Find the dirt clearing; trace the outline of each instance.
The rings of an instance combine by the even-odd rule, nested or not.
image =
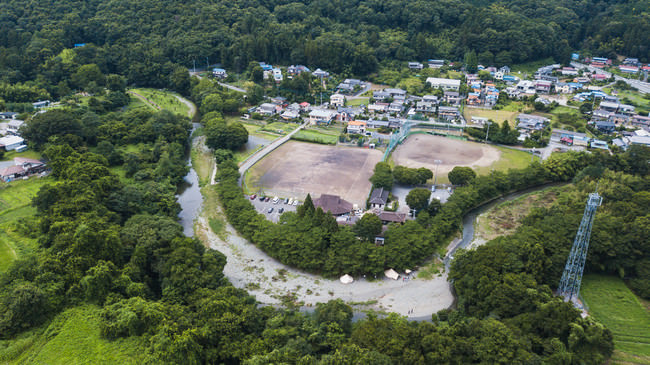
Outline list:
[[[315,197],[325,194],[338,195],[352,203],[364,206],[371,187],[369,180],[375,165],[382,157],[381,151],[370,149],[331,146],[290,141],[283,145],[256,164],[249,170],[246,182],[248,191],[257,191],[266,195],[304,199],[308,193]]]
[[[439,136],[420,134],[416,134],[408,137],[408,139],[396,148],[392,155],[392,159],[396,165],[400,165],[414,168],[421,167],[425,167],[435,171],[436,167],[435,160],[441,160],[442,162],[439,167],[438,172],[438,178],[443,177],[456,166],[464,166],[477,167],[490,166],[500,158],[501,152],[497,149],[488,145],[465,141]]]

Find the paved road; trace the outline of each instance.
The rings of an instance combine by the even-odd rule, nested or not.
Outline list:
[[[246,93],[247,91],[241,88],[235,86],[220,82],[217,82],[218,84],[231,90],[238,91],[236,92]]]
[[[629,85],[638,89],[642,93],[650,93],[650,83],[626,78],[617,75],[613,75],[615,80],[619,81],[624,81]],[[608,77],[612,77],[612,73],[587,65],[581,63],[575,62],[571,62],[571,66],[579,69],[581,68],[585,68],[592,72],[596,72],[598,74],[602,74]]]
[[[305,122],[293,131],[290,133],[273,141],[273,142],[251,156],[242,163],[239,168],[240,175],[243,177],[246,171],[269,153],[279,147],[290,139],[293,135],[299,131],[304,128],[307,122]],[[240,185],[241,183],[241,177],[240,179]]]

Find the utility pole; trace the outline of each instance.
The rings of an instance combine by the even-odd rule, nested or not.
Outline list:
[[[536,148],[534,146],[531,151],[531,163],[533,162]]]
[[[209,71],[209,57],[206,57],[206,71]]]
[[[583,217],[581,222],[563,272],[558,290],[558,295],[562,296],[566,302],[573,302],[575,306],[578,303],[572,300],[578,297],[587,254],[592,227],[597,208],[602,202],[602,197],[596,192],[589,195],[588,201],[584,211]]]
[[[193,72],[196,72],[196,61],[197,60],[193,59]]]
[[[485,122],[487,123],[488,127],[487,126],[487,131],[485,139],[485,143],[487,143],[489,134],[489,129],[491,124],[490,121]]]

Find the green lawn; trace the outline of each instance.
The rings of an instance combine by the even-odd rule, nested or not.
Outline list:
[[[614,276],[596,275],[588,275],[583,278],[581,293],[590,314],[613,332],[616,349],[621,352],[621,361],[630,356],[637,356],[636,363],[650,363],[650,313],[620,278]]]
[[[501,151],[501,155],[499,159],[491,165],[489,166],[480,167],[476,168],[476,172],[480,175],[488,175],[492,170],[501,171],[505,171],[512,168],[513,169],[523,168],[527,166],[531,163],[531,154],[526,152],[509,148],[498,146],[493,146]]]
[[[29,149],[23,152],[17,152],[14,150],[5,153],[3,159],[4,160],[13,160],[13,158],[17,157],[30,158],[39,160],[43,157],[42,156],[39,152],[32,150]]]
[[[15,224],[19,219],[31,217],[35,214],[35,208],[31,206],[31,201],[38,191],[48,180],[48,178],[39,178],[33,177],[28,180],[19,180],[8,183],[0,183],[0,272],[4,271],[17,257],[34,249],[36,244],[36,240],[25,236],[16,229]]]
[[[284,135],[292,131],[298,127],[298,124],[294,123],[274,122],[270,123],[269,123],[260,129],[263,131]]]
[[[168,110],[174,113],[179,114],[186,116],[188,115],[189,109],[185,104],[178,100],[173,92],[166,91],[154,89],[142,88],[137,88],[129,90],[141,95],[145,97],[159,106],[163,109]]]
[[[464,110],[464,115],[465,119],[469,122],[473,116],[482,117],[490,119],[496,122],[500,125],[507,119],[512,127],[516,122],[515,119],[519,113],[518,111],[496,110],[473,108],[467,108],[467,106]]]
[[[369,103],[369,98],[356,98],[358,99],[347,100],[346,102],[346,106],[353,106],[368,105]]]
[[[143,109],[153,110],[157,110],[152,104],[146,103],[132,94],[129,94],[130,99],[130,103],[127,107],[128,110]]]
[[[526,63],[514,65],[511,65],[511,74],[515,74],[519,72],[531,74],[537,71],[538,68],[555,63],[553,59],[549,57],[549,58],[544,59]]]
[[[16,339],[0,341],[0,363],[7,364],[140,364],[144,362],[146,354],[146,344],[142,337],[135,336],[110,341],[100,337],[100,308],[89,305],[69,309],[58,315],[48,324],[40,328],[20,334]]]
[[[325,131],[308,129],[309,130],[302,130],[293,135],[292,139],[300,140],[304,141],[321,143],[330,144],[336,144],[338,140],[338,134],[336,135],[325,133]]]

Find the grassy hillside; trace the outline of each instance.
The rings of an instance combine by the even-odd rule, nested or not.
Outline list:
[[[635,363],[650,364],[650,313],[619,277],[599,275],[588,275],[584,277],[581,292],[591,315],[610,329],[613,333],[617,352],[613,359],[624,363]]]
[[[24,333],[17,338],[12,340],[0,341],[0,363],[9,364],[142,364],[145,356],[145,344],[141,337],[132,337],[110,341],[101,338],[99,327],[100,320],[99,315],[101,308],[89,305],[70,309],[60,314],[51,322],[40,328]]]
[[[32,178],[28,180],[19,180],[8,183],[0,183],[0,271],[4,271],[16,257],[33,249],[35,244],[35,240],[26,236],[18,231],[15,224],[19,219],[33,216],[35,212],[35,208],[31,206],[31,200],[37,193],[41,186],[45,184],[48,178]]]

